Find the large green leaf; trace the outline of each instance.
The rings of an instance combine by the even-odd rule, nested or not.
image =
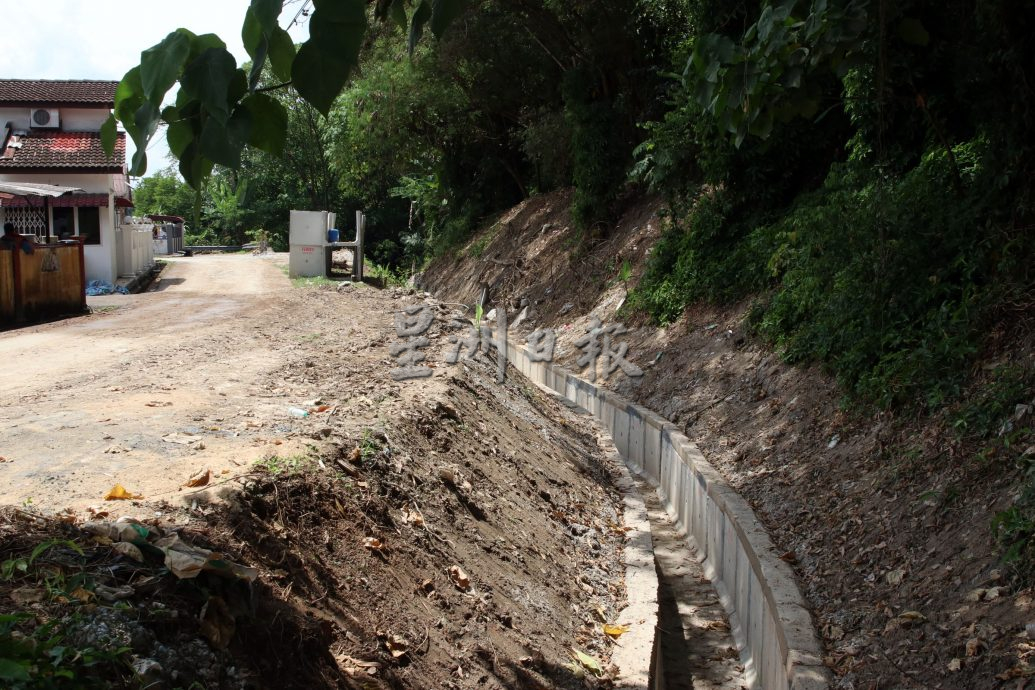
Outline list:
[[[273,98],[263,93],[256,93],[247,97],[242,103],[251,115],[251,127],[248,143],[253,146],[262,150],[278,156],[282,154],[286,138],[288,123],[288,114],[283,105]]]
[[[123,77],[116,89],[114,112],[117,119],[123,123],[127,131],[135,140],[139,132],[135,124],[135,113],[144,99],[139,67],[133,67]]]
[[[407,24],[407,18],[404,0],[392,0],[388,13],[390,17],[399,27],[405,31]]]
[[[182,156],[188,145],[194,141],[194,132],[190,123],[185,120],[179,120],[169,123],[167,130],[167,142],[171,153],[178,158]]]
[[[191,51],[187,61],[189,63],[194,61],[206,51],[213,48],[221,48],[226,49],[226,44],[217,34],[209,34],[195,35],[184,28],[178,30],[188,34],[191,39]]]
[[[174,31],[158,44],[141,53],[140,76],[144,97],[156,106],[160,104],[166,93],[173,85],[182,70],[190,51],[190,38],[184,33]]]
[[[271,34],[269,38],[269,56],[271,67],[277,78],[286,81],[291,80],[291,66],[296,55],[296,51],[294,43],[287,31],[277,27]]]
[[[246,11],[242,29],[242,42],[247,52],[254,62],[258,62],[261,70],[261,62],[258,61],[258,56],[260,52],[264,52],[268,45],[266,34],[261,24],[255,14],[251,7]]]
[[[188,64],[181,79],[182,90],[190,97],[201,102],[206,110],[222,124],[226,123],[229,118],[229,91],[237,69],[236,60],[225,48],[213,47],[205,50],[195,60]]]
[[[198,150],[200,154],[214,163],[235,169],[240,167],[240,159],[243,148],[248,139],[251,126],[251,117],[247,109],[243,107],[239,107],[225,124],[212,117],[207,118],[198,141]]]
[[[203,157],[199,151],[199,145],[197,141],[192,141],[185,150],[180,158],[179,170],[185,181],[196,190],[200,190],[204,181],[212,171],[213,165],[212,161]]]
[[[363,0],[314,0],[315,10],[310,19],[310,38],[301,47],[292,65],[291,76],[295,88],[302,97],[324,114],[328,114],[331,106],[345,84],[351,71],[358,64],[358,54],[366,28],[365,4]]]
[[[405,0],[377,0],[375,7],[375,17],[382,21],[389,19],[389,18],[405,31],[407,22],[405,4]]]
[[[113,156],[115,146],[117,139],[117,121],[113,112],[108,117],[102,125],[100,131],[102,148],[107,156]]]
[[[135,140],[136,149],[132,158],[130,167],[129,174],[136,177],[143,176],[147,169],[146,141],[143,142]]]
[[[252,12],[264,31],[268,34],[272,32],[275,27],[278,27],[277,21],[282,9],[283,4],[282,0],[252,0],[249,11]]]
[[[466,6],[466,0],[432,0],[432,15],[430,19],[430,28],[436,38],[440,38],[449,25],[462,13]]]
[[[408,40],[408,49],[411,56],[423,33],[424,26],[431,17],[432,13],[431,5],[429,0],[422,0],[412,15]]]
[[[138,108],[134,115],[134,122],[137,128],[144,137],[148,139],[153,135],[156,130],[161,117],[158,107],[148,101],[144,101]]]

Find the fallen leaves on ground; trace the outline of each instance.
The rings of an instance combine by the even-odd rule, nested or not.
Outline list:
[[[449,568],[449,575],[455,586],[462,591],[466,591],[470,589],[470,580],[466,573],[458,566],[454,565]]]
[[[174,432],[162,437],[162,440],[166,442],[182,445],[189,445],[201,441],[202,437],[197,435],[185,434]]]
[[[363,539],[363,546],[369,550],[379,552],[385,550],[385,545],[381,540],[375,537],[367,537]]]
[[[211,479],[211,470],[206,468],[197,472],[189,477],[188,481],[183,485],[186,487],[199,487],[207,485]]]
[[[602,676],[604,672],[602,665],[594,656],[587,654],[573,647],[572,652],[572,658],[578,664],[578,668],[588,671],[598,677]]]
[[[200,629],[203,635],[218,649],[225,649],[232,639],[236,629],[235,619],[229,608],[223,599],[212,595],[201,610],[200,617]]]
[[[105,496],[103,500],[135,500],[143,498],[143,496],[138,494],[134,494],[130,492],[124,487],[117,482]]]

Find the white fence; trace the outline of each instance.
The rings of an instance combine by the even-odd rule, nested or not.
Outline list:
[[[117,271],[119,277],[133,277],[151,268],[154,264],[153,223],[139,223],[126,222],[116,229]]]

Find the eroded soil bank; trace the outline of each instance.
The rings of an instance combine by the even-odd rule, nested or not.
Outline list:
[[[1035,675],[1035,642],[1024,629],[1035,621],[1035,597],[1021,574],[1003,564],[989,525],[1009,503],[1020,478],[1017,468],[958,436],[950,414],[920,421],[891,414],[844,413],[836,383],[821,371],[787,366],[769,347],[752,336],[747,320],[750,303],[720,308],[699,306],[665,328],[653,327],[640,315],[620,311],[662,230],[661,201],[647,199],[629,208],[614,228],[597,238],[575,232],[569,213],[570,193],[563,192],[532,198],[498,217],[461,252],[435,261],[420,282],[443,300],[472,302],[487,288],[492,306],[505,309],[519,334],[552,327],[559,337],[554,359],[578,373],[576,340],[587,333],[594,315],[604,323],[625,322],[630,359],[647,373],[639,380],[616,374],[605,384],[674,421],[750,504],[798,575],[826,648],[826,661],[844,688],[942,687],[947,688],[1025,687]],[[988,383],[984,369],[1031,361],[1033,349],[1022,340],[988,353],[976,378],[974,396]],[[1030,408],[993,422],[1031,426]]]

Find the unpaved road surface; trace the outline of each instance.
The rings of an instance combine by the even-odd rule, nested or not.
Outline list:
[[[302,407],[319,395],[303,385],[286,387],[288,364],[305,365],[304,358],[334,351],[317,326],[326,315],[312,313],[317,306],[303,299],[305,290],[293,290],[282,268],[285,256],[199,256],[171,261],[152,292],[92,299],[93,315],[0,333],[0,457],[0,504],[31,504],[44,509],[81,508],[98,504],[116,482],[144,497],[175,499],[181,486],[195,470],[210,468],[217,477],[231,476],[270,452],[287,457],[303,448],[313,420],[292,418],[289,407]],[[338,300],[334,324],[337,334],[352,334],[362,342],[391,336],[390,315],[376,321],[361,312],[366,300]],[[388,353],[380,351],[358,356],[380,359]]]

